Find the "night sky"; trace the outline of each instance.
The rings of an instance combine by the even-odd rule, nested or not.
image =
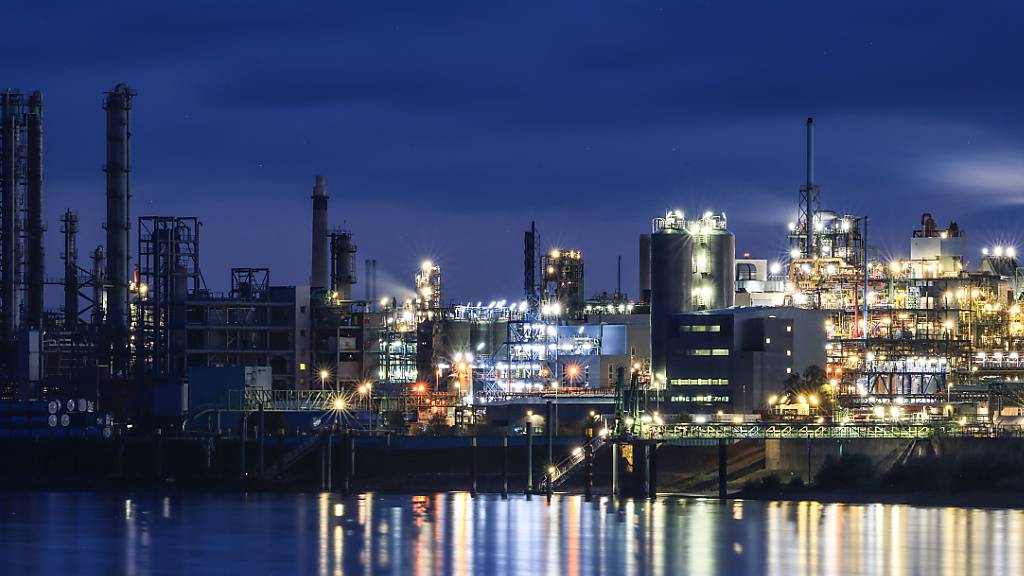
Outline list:
[[[793,219],[804,172],[804,121],[816,116],[817,174],[825,208],[869,215],[873,244],[884,254],[905,254],[921,212],[930,210],[942,224],[955,218],[967,232],[972,260],[983,244],[1024,242],[1018,228],[1024,200],[1024,95],[1022,11],[1018,2],[876,2],[462,2],[58,2],[6,2],[0,61],[4,85],[28,92],[40,88],[45,98],[47,277],[60,276],[60,214],[69,207],[81,213],[80,259],[101,241],[105,206],[103,93],[123,81],[139,91],[134,108],[133,215],[197,216],[203,221],[202,270],[210,289],[225,290],[231,266],[270,266],[276,285],[309,282],[310,193],[316,173],[329,179],[331,225],[351,228],[359,249],[357,297],[362,295],[362,258],[379,260],[381,294],[394,294],[393,284],[410,284],[419,260],[432,257],[444,268],[447,296],[476,301],[520,297],[523,232],[536,219],[544,249],[555,244],[585,251],[587,293],[615,289],[615,256],[622,254],[624,290],[636,295],[637,238],[665,208],[726,211],[740,251],[774,259],[784,252],[786,223]]]

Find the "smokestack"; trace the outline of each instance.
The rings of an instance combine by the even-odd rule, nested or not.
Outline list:
[[[524,243],[524,291],[526,299],[532,306],[536,301],[537,288],[536,275],[536,231],[535,222],[531,222],[531,227],[529,231],[525,232]]]
[[[105,168],[107,179],[106,254],[106,304],[105,321],[110,330],[111,342],[114,347],[115,370],[123,370],[126,366],[127,350],[130,243],[130,140],[131,136],[130,115],[132,100],[137,93],[124,84],[118,84],[107,95],[104,105],[107,123],[106,131],[107,159]]]
[[[807,137],[807,171],[806,220],[805,224],[806,230],[806,237],[805,244],[808,258],[813,258],[814,218],[813,201],[815,192],[814,185],[814,121],[813,117],[808,117],[806,123]]]
[[[649,234],[643,234],[640,236],[639,249],[639,286],[641,302],[650,303],[651,291],[651,238]]]
[[[0,301],[3,317],[3,335],[6,340],[12,340],[16,337],[19,327],[21,231],[18,188],[20,180],[19,141],[22,97],[20,93],[8,91],[0,95],[1,116],[0,123],[2,152],[0,150],[0,175],[2,175],[2,191],[0,191],[0,268]]]
[[[327,288],[327,240],[328,198],[324,176],[316,176],[315,186],[313,190],[312,253],[311,288]]]
[[[62,231],[64,238],[64,322],[65,331],[76,331],[78,327],[78,295],[79,285],[78,281],[77,246],[78,219],[77,214],[68,209],[62,219],[63,225]]]
[[[622,298],[621,283],[621,267],[622,259],[621,255],[618,255],[617,260],[617,279],[616,298]]]
[[[31,328],[42,329],[44,301],[44,274],[43,213],[42,204],[43,188],[42,103],[42,94],[37,90],[29,98],[28,111],[26,115],[27,180],[26,185],[26,242],[27,246],[26,261],[26,322]]]

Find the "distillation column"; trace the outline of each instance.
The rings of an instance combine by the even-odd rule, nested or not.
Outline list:
[[[136,92],[124,84],[119,84],[107,95],[104,106],[107,123],[106,130],[107,160],[105,168],[107,179],[106,258],[106,306],[105,321],[113,348],[114,370],[127,369],[127,340],[129,325],[130,195],[130,140],[131,136],[130,115],[132,100]]]
[[[357,250],[352,241],[352,234],[347,231],[338,231],[330,234],[331,266],[330,278],[332,295],[336,300],[348,301],[353,299],[352,288],[356,281],[353,257]]]
[[[26,185],[26,258],[25,262],[26,276],[26,322],[30,328],[41,329],[43,320],[44,296],[44,278],[43,207],[43,184],[42,107],[42,94],[37,91],[30,95],[26,120],[26,146],[27,150]]]
[[[78,276],[77,247],[78,218],[77,214],[68,209],[62,219],[63,226],[62,231],[64,238],[64,327],[67,332],[76,331],[78,326],[79,304],[78,296],[79,286]]]
[[[2,134],[0,136],[2,171],[2,193],[0,193],[0,269],[0,305],[2,305],[4,339],[10,341],[16,338],[20,320],[19,312],[20,302],[20,240],[21,232],[18,188],[20,181],[19,143],[20,129],[20,112],[22,97],[20,93],[8,91],[0,95],[0,106]]]

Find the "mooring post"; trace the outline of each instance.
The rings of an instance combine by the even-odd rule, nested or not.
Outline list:
[[[477,450],[478,446],[477,441],[477,437],[473,436],[471,439],[471,456],[470,460],[471,468],[471,487],[470,492],[472,497],[477,496]]]
[[[551,466],[553,465],[553,435],[554,431],[553,420],[553,405],[550,400],[546,402],[546,409],[545,428],[546,436],[547,458],[545,468],[545,472],[549,471]]]
[[[618,496],[620,491],[619,482],[619,447],[618,443],[613,441],[611,447],[611,492],[613,497]]]
[[[527,456],[526,461],[526,470],[527,478],[526,493],[528,497],[534,491],[532,471],[533,457],[533,444],[532,423],[528,421],[526,425],[527,448],[526,452]]]
[[[240,436],[240,476],[243,480],[247,475],[246,458],[247,423],[248,413],[244,411],[242,414]]]
[[[727,447],[725,439],[718,439],[718,498],[723,501],[727,495]]]
[[[812,481],[811,472],[811,458],[812,444],[810,439],[807,439],[807,479],[806,483],[809,487]]]
[[[588,442],[584,447],[585,467],[585,472],[586,476],[585,481],[585,501],[592,501],[593,476],[593,448],[592,444]]]
[[[347,431],[348,437],[348,457],[347,480],[347,490],[350,490],[355,478],[356,474],[357,437],[350,427]]]
[[[333,423],[328,432],[327,438],[326,455],[327,460],[326,471],[326,491],[331,492],[332,488],[333,444],[333,437],[335,430]]]
[[[641,491],[644,496],[650,493],[650,482],[651,478],[650,461],[650,455],[649,444],[645,441],[641,441],[642,450],[640,451],[642,463],[642,487]]]
[[[341,433],[342,449],[342,484],[341,488],[344,495],[348,495],[350,491],[350,480],[351,476],[350,472],[351,464],[351,446],[349,440],[350,431],[344,428]]]
[[[265,438],[266,434],[265,425],[265,416],[264,403],[260,402],[258,406],[258,472],[261,477],[263,475],[265,468]]]
[[[279,428],[277,435],[277,446],[276,450],[277,454],[276,456],[277,475],[280,476],[284,473],[285,449],[285,438],[286,430],[283,428]]]
[[[508,495],[509,477],[509,469],[508,454],[509,446],[508,437],[507,434],[502,437],[502,486],[501,495],[503,499],[507,499]]]
[[[647,467],[649,476],[648,487],[648,492],[647,496],[652,500],[656,498],[657,492],[657,441],[649,441],[647,445]]]
[[[163,457],[162,434],[162,428],[158,428],[155,430],[156,458],[156,477],[158,480],[162,478],[163,474]]]

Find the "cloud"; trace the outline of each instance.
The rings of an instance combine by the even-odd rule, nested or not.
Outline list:
[[[949,160],[936,170],[938,183],[969,194],[973,200],[980,196],[988,203],[1000,205],[1024,205],[1024,151],[998,151],[986,156]]]

